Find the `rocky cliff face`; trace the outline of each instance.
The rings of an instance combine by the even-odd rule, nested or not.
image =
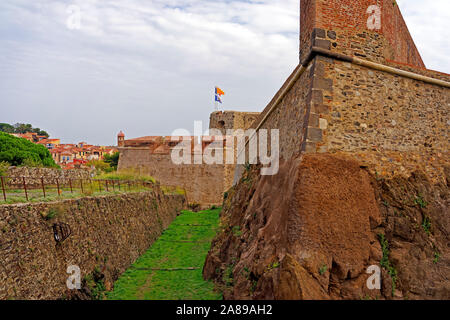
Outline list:
[[[413,299],[417,298],[436,299],[450,298],[449,203],[449,170],[447,170],[447,184],[432,185],[422,173],[415,173],[408,177],[396,177],[386,180],[372,175],[355,160],[344,156],[323,154],[319,155],[307,155],[282,163],[278,176],[259,176],[259,167],[247,168],[239,184],[227,193],[221,219],[222,230],[214,241],[204,267],[205,278],[214,280],[223,290],[225,299]],[[367,282],[369,276],[367,269],[373,265],[381,268],[381,289],[368,289]]]

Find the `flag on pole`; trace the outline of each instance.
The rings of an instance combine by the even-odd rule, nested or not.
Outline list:
[[[220,96],[225,95],[225,92],[221,89],[219,87],[215,87],[216,91],[215,93]]]
[[[222,89],[218,88],[220,87],[215,87],[215,101],[221,103],[222,105],[221,96],[226,94],[225,93]]]

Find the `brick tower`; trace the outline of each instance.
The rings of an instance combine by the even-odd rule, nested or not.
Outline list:
[[[393,61],[424,69],[425,66],[410,34],[395,0],[301,0],[300,25],[300,60],[304,60],[308,54],[312,45],[348,55],[360,57],[371,61],[383,63],[387,61]]]
[[[124,146],[125,134],[121,131],[120,131],[117,136],[117,143],[118,147],[122,147]]]

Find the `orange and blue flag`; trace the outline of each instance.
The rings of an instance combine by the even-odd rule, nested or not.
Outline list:
[[[225,92],[221,89],[219,87],[215,87],[215,94],[220,96],[225,95]]]
[[[221,96],[226,94],[225,93],[222,89],[218,88],[220,87],[215,87],[215,101],[221,103],[222,105]]]

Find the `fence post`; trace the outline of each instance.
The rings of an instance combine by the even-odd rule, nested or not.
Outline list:
[[[118,184],[119,192],[121,191],[120,180],[118,180]]]
[[[46,199],[46,193],[45,188],[44,179],[45,178],[41,177],[41,184],[43,192],[44,199],[45,197]]]
[[[105,180],[106,191],[109,192],[108,184],[108,180]]]
[[[72,180],[70,177],[69,179],[69,184],[71,192],[72,194],[73,192],[72,184]]]
[[[115,184],[114,180],[112,180],[113,190],[114,193],[115,191]]]
[[[26,186],[26,182],[25,177],[21,177],[23,178],[23,183],[26,199],[28,202],[29,200]]]
[[[56,178],[57,190],[58,196],[60,196],[61,195],[59,182],[59,178]]]
[[[84,194],[83,185],[83,180],[81,177],[80,181],[80,185],[82,194]]]
[[[4,183],[4,178],[2,175],[0,178],[1,178],[1,182],[3,194],[4,200],[6,203],[6,195]]]
[[[102,191],[101,186],[101,180],[97,180],[99,181],[99,192],[101,192]]]

